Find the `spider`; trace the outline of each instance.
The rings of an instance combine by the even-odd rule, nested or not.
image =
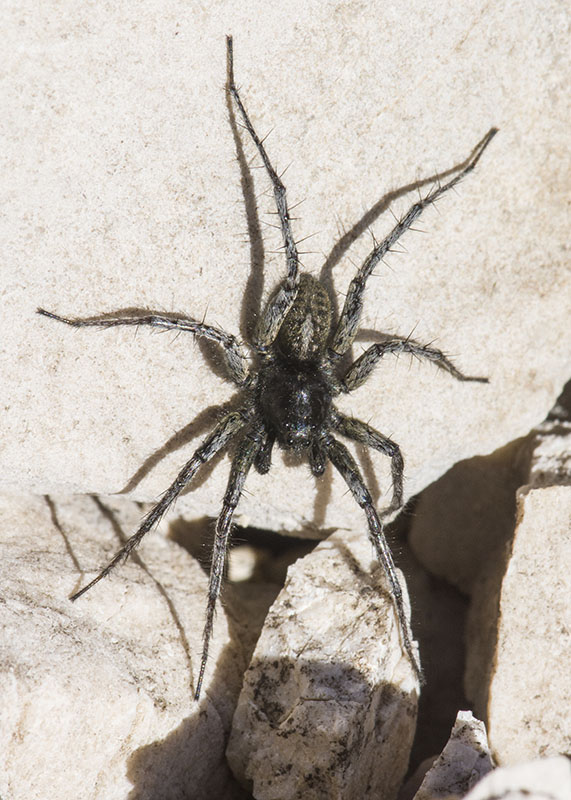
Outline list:
[[[206,667],[216,605],[220,592],[232,527],[232,519],[251,467],[263,475],[269,471],[274,444],[307,457],[313,476],[322,476],[328,461],[339,471],[366,517],[369,535],[377,558],[386,573],[397,616],[402,646],[420,682],[422,672],[405,611],[401,587],[379,515],[353,456],[334,434],[380,451],[391,459],[393,500],[382,516],[399,510],[403,500],[403,458],[398,444],[362,421],[342,414],[333,404],[334,397],[363,385],[383,355],[405,353],[428,359],[460,381],[487,382],[487,378],[463,375],[441,351],[400,335],[372,345],[345,370],[339,363],[354,342],[361,315],[366,284],[376,265],[425,209],[472,171],[498,129],[492,128],[475,148],[463,169],[450,181],[432,190],[425,198],[419,198],[381,243],[377,242],[351,282],[338,323],[334,324],[331,299],[325,287],[313,275],[300,271],[297,247],[293,237],[285,187],[272,165],[263,144],[254,129],[234,81],[232,36],[227,36],[228,88],[245,128],[254,143],[271,181],[286,255],[286,276],[271,296],[250,340],[251,366],[238,339],[230,333],[191,318],[152,313],[122,317],[118,311],[103,317],[67,318],[38,307],[37,313],[74,327],[151,326],[182,331],[214,341],[221,346],[229,378],[241,389],[241,407],[225,414],[188,461],[137,530],[95,578],[70,598],[73,602],[104,578],[140,544],[194,477],[201,466],[234,441],[236,448],[220,515],[216,521],[200,667],[194,697],[198,702]]]

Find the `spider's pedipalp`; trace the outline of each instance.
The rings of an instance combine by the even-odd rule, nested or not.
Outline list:
[[[299,283],[299,261],[297,249],[292,231],[285,187],[270,161],[262,141],[257,134],[244,107],[234,80],[233,59],[233,43],[231,35],[227,37],[228,88],[242,117],[244,124],[260,155],[273,186],[274,196],[281,227],[287,263],[287,275],[260,318],[254,346],[259,352],[265,352],[275,339],[283,321],[295,299]]]
[[[358,358],[350,366],[340,381],[345,392],[350,392],[362,385],[367,380],[377,363],[385,354],[390,353],[396,354],[407,353],[419,358],[424,358],[431,361],[458,380],[465,382],[473,382],[488,383],[489,381],[487,377],[467,376],[457,369],[447,356],[439,349],[422,345],[410,339],[401,337],[394,337],[386,341],[373,344]]]
[[[402,645],[412,665],[418,679],[422,684],[423,678],[421,665],[416,651],[413,646],[413,638],[404,605],[402,590],[389,547],[384,534],[382,522],[375,508],[370,494],[366,486],[355,461],[346,447],[329,435],[327,439],[327,455],[344,479],[356,501],[366,514],[369,530],[369,537],[374,548],[377,559],[383,568],[388,580],[392,597],[394,601]]]
[[[36,313],[77,328],[88,327],[108,328],[119,326],[133,326],[146,325],[166,330],[174,330],[191,332],[194,336],[206,338],[219,344],[223,347],[226,361],[232,380],[240,386],[246,382],[249,370],[247,360],[241,349],[239,341],[234,335],[227,333],[221,329],[183,317],[151,313],[140,315],[121,315],[121,312],[116,312],[112,315],[84,318],[67,318],[48,311],[42,308],[38,308]]]
[[[492,128],[473,150],[466,166],[451,180],[432,191],[424,198],[419,199],[396,225],[384,240],[376,246],[365,260],[349,287],[342,313],[330,347],[331,356],[335,359],[347,352],[355,337],[363,306],[363,296],[367,280],[378,263],[400,238],[413,224],[425,208],[435,203],[438,198],[458,184],[466,175],[473,170],[489,143],[497,132],[497,128]]]
[[[259,474],[267,474],[271,466],[271,458],[272,452],[275,442],[275,435],[271,434],[267,434],[263,440],[254,462],[254,465]]]
[[[128,557],[132,550],[136,548],[144,536],[156,525],[178,496],[190,482],[200,467],[208,461],[232,439],[246,424],[245,411],[236,411],[230,413],[220,421],[213,431],[202,443],[179,473],[176,479],[166,491],[158,502],[144,518],[142,523],[138,529],[127,541],[102,571],[88,584],[69,598],[75,601],[111,572],[118,565]]]
[[[230,538],[233,515],[241,495],[247,475],[259,452],[262,445],[262,436],[256,432],[250,432],[244,436],[233,459],[229,478],[221,512],[216,522],[214,543],[211,563],[206,618],[203,635],[203,647],[199,674],[195,690],[195,700],[199,699],[207,661],[210,641],[213,628],[215,607],[220,591]]]
[[[402,507],[403,497],[403,482],[404,462],[400,448],[394,441],[377,431],[366,423],[352,417],[347,417],[335,409],[332,415],[334,429],[344,436],[363,445],[376,449],[391,458],[391,466],[393,493],[391,503],[383,512],[383,516],[390,514]]]

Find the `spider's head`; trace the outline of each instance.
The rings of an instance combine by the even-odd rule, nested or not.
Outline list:
[[[268,429],[273,432],[280,446],[297,452],[301,452],[308,449],[323,429],[327,419],[331,403],[331,394],[327,385],[323,378],[313,365],[309,367],[299,364],[276,365],[266,377],[259,397],[265,423]]]

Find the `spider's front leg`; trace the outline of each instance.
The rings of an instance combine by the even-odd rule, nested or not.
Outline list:
[[[208,461],[218,452],[243,428],[247,421],[245,410],[230,413],[220,421],[213,431],[202,443],[182,469],[173,483],[166,491],[158,502],[145,517],[138,530],[132,535],[104,569],[88,584],[69,599],[75,601],[111,572],[120,563],[125,560],[146,534],[157,524],[168,509],[192,479],[199,468]]]
[[[417,677],[422,684],[423,678],[422,670],[417,653],[413,645],[413,638],[405,610],[402,591],[392,556],[383,531],[383,526],[355,461],[345,446],[331,437],[328,437],[326,443],[328,457],[344,479],[358,504],[365,512],[369,528],[369,536],[374,548],[378,561],[382,566],[388,579],[396,610],[402,644]]]
[[[67,318],[41,308],[37,308],[37,313],[76,328],[87,327],[108,328],[118,326],[132,326],[147,325],[152,327],[190,332],[197,337],[202,337],[220,344],[223,348],[231,379],[238,385],[242,386],[248,378],[248,365],[247,360],[241,349],[239,340],[234,336],[218,328],[186,318],[178,317],[171,315],[148,314],[133,316],[119,316],[117,311],[110,315],[84,318]]]
[[[233,41],[231,36],[227,36],[228,82],[228,90],[232,96],[240,113],[245,127],[252,139],[261,157],[272,183],[277,211],[281,227],[287,263],[287,276],[261,316],[259,322],[254,346],[261,353],[265,353],[274,341],[285,318],[295,299],[299,283],[299,260],[296,244],[293,237],[285,187],[270,161],[262,141],[257,134],[244,107],[234,80],[233,61]]]
[[[233,515],[239,501],[247,475],[258,454],[263,443],[262,434],[255,431],[249,431],[243,439],[233,460],[230,474],[221,512],[216,522],[214,543],[211,564],[206,618],[203,635],[203,648],[200,669],[195,691],[195,700],[199,699],[208,656],[210,639],[212,634],[215,609],[221,586],[227,554]]]
[[[341,386],[345,392],[350,392],[362,385],[368,378],[378,362],[385,354],[390,353],[396,354],[407,353],[419,358],[424,358],[433,362],[440,368],[446,371],[459,381],[489,383],[488,378],[475,376],[466,376],[447,358],[441,350],[420,344],[411,339],[396,337],[383,342],[373,344],[350,366],[341,380]]]
[[[403,479],[404,463],[400,448],[394,441],[380,433],[367,424],[357,419],[345,416],[334,408],[331,415],[333,428],[344,436],[363,445],[376,449],[391,458],[391,465],[393,494],[390,506],[383,511],[383,516],[390,514],[402,507],[403,495]]]
[[[331,358],[335,359],[347,352],[354,339],[361,315],[363,303],[363,296],[367,280],[379,262],[406,231],[410,229],[413,224],[425,208],[432,204],[447,191],[457,185],[467,174],[473,170],[492,138],[497,132],[497,128],[492,128],[474,149],[466,165],[453,179],[431,192],[425,197],[416,202],[381,243],[377,245],[365,260],[349,287],[342,313],[330,347]]]

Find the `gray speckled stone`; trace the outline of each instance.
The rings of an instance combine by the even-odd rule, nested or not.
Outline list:
[[[335,534],[289,568],[286,585],[271,608],[247,673],[233,723],[227,755],[235,775],[260,800],[275,798],[329,798],[368,797],[383,800],[393,797],[406,770],[415,726],[418,687],[410,664],[402,652],[392,601],[385,591],[379,569],[371,566],[371,543],[359,532],[344,532],[342,536]]]

